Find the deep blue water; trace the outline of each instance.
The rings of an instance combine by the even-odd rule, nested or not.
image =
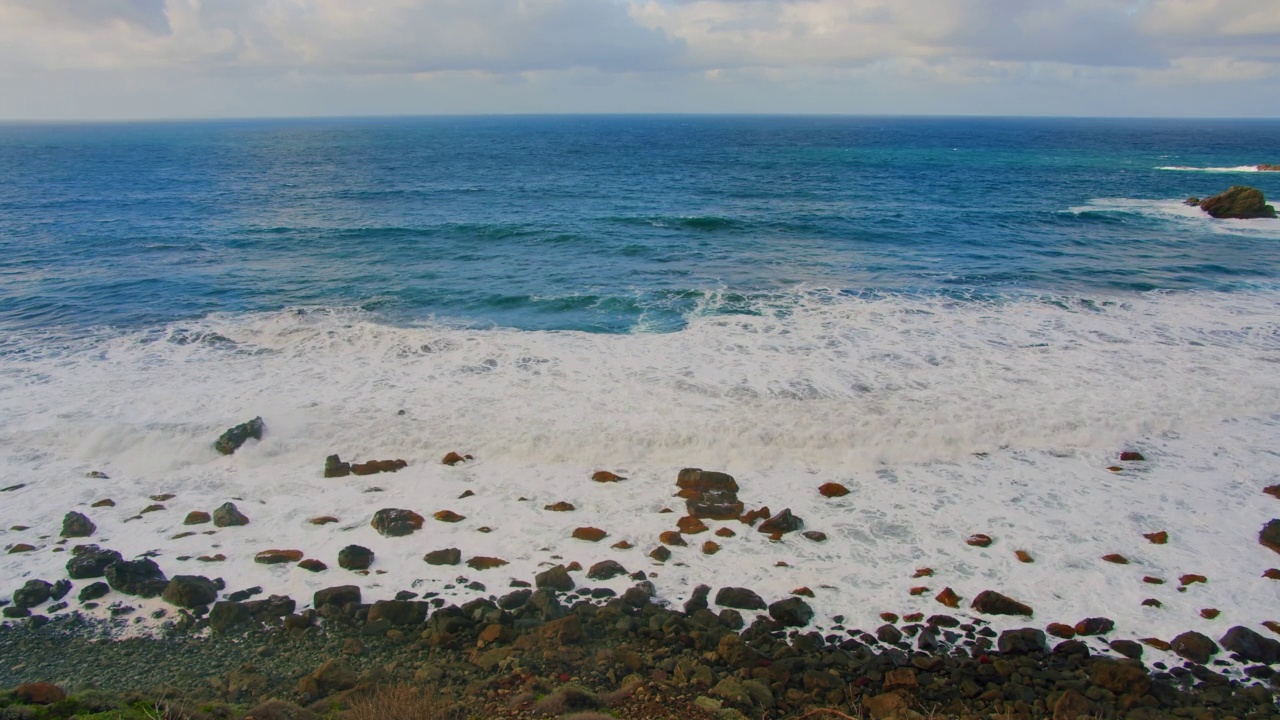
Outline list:
[[[1171,201],[1249,183],[1280,200],[1280,173],[1208,173],[1159,170],[1164,166],[1225,167],[1280,161],[1280,121],[675,117],[498,117],[0,126],[0,328],[147,327],[222,312],[267,311],[299,306],[358,306],[398,323],[434,318],[471,325],[620,332],[637,326],[672,329],[712,291],[727,300],[720,308],[744,309],[771,295],[815,286],[851,293],[934,293],[984,298],[1031,293],[1090,297],[1152,291],[1239,290],[1273,286],[1280,275],[1280,236],[1275,220],[1231,227],[1180,213]]]

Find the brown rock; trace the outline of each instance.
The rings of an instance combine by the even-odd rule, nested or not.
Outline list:
[[[880,618],[884,621],[888,623],[894,623],[898,622],[899,618],[897,614],[890,612],[884,612],[880,614]]]
[[[1232,186],[1221,193],[1202,200],[1199,207],[1214,218],[1222,219],[1227,218],[1238,219],[1277,218],[1275,208],[1266,203],[1264,194],[1261,190],[1246,186]]]
[[[1151,598],[1147,598],[1149,599],[1144,599],[1141,603],[1142,606],[1158,608],[1162,608],[1162,603],[1157,599]]]
[[[565,501],[559,501],[559,502],[549,505],[544,506],[544,510],[555,512],[568,512],[576,510],[574,505]]]
[[[463,493],[459,495],[457,499],[464,499],[475,496],[475,494],[472,490],[468,489],[463,492]]]
[[[38,682],[19,685],[15,691],[15,695],[25,703],[33,705],[50,705],[61,702],[66,699],[67,693],[60,687],[51,683]]]
[[[623,540],[616,543],[611,546],[613,549],[624,550],[628,550],[634,548],[634,545],[629,542],[625,540]]]
[[[1151,543],[1160,545],[1167,544],[1168,540],[1168,535],[1167,531],[1160,531],[1154,533],[1144,534],[1143,537],[1149,540]]]
[[[1217,609],[1210,608],[1200,609],[1200,616],[1205,619],[1211,620],[1216,619],[1220,615],[1220,611]]]
[[[1159,578],[1154,577],[1150,576],[1146,576],[1143,578],[1143,582],[1148,584],[1159,585],[1164,584],[1165,581]]]
[[[909,592],[911,596],[921,596],[929,591],[929,587],[925,586],[919,586],[911,588]]]
[[[1262,492],[1277,498],[1280,498],[1280,485],[1272,485],[1264,488]]]
[[[728,538],[735,537],[736,533],[728,527],[721,527],[714,532],[716,536],[724,538]]]
[[[971,608],[982,614],[1013,615],[1030,617],[1034,614],[1032,608],[1022,603],[994,591],[988,590],[980,593],[976,596],[971,604]]]
[[[395,472],[408,466],[405,460],[395,459],[397,460],[373,460],[358,464],[352,464],[349,471],[358,476],[365,476],[379,473],[390,472]]]
[[[680,546],[682,547],[687,546],[687,542],[683,538],[681,534],[677,531],[665,531],[659,535],[659,541],[665,545]]]
[[[1276,552],[1280,552],[1280,519],[1273,519],[1268,522],[1259,533],[1259,543],[1268,548]]]
[[[824,497],[831,498],[847,496],[850,492],[847,487],[839,483],[830,482],[824,484],[819,487],[819,491]]]
[[[140,511],[140,514],[144,514],[166,510],[166,507],[162,504],[151,504],[146,507]]]
[[[701,549],[704,555],[713,555],[721,549],[721,545],[709,540],[703,543]]]
[[[581,571],[583,568],[580,562],[576,561],[571,561],[566,568],[567,572],[572,572]]]
[[[865,698],[863,704],[870,714],[872,720],[906,720],[911,712],[910,705],[906,694],[900,691],[896,691]]]
[[[1031,563],[1035,561],[1028,552],[1024,550],[1016,550],[1015,555],[1020,562],[1027,563]]]
[[[1122,555],[1112,553],[1114,554],[1109,554],[1102,557],[1103,560],[1111,563],[1125,565],[1131,563],[1128,559]]]
[[[213,555],[204,555],[197,557],[198,561],[207,563],[216,562],[222,562],[226,560],[226,556],[220,553]]]
[[[1263,572],[1262,577],[1269,579],[1276,580],[1280,580],[1280,569],[1271,568]]]
[[[1046,633],[1051,636],[1063,639],[1071,639],[1075,637],[1076,633],[1074,627],[1061,623],[1050,623],[1046,628]]]
[[[8,551],[9,554],[17,554],[35,551],[37,548],[32,545],[24,543],[19,543],[10,547]]]
[[[693,468],[687,468],[680,471],[676,485],[683,490],[691,490],[702,493],[713,491],[718,491],[735,493],[740,489],[732,476],[725,473],[710,471],[705,471]]]
[[[1089,703],[1085,698],[1074,690],[1067,689],[1058,699],[1053,708],[1053,720],[1076,720],[1090,715]]]
[[[209,513],[201,511],[192,511],[184,518],[184,525],[190,525],[205,524],[211,522],[211,516]]]
[[[304,553],[299,550],[280,550],[274,549],[260,552],[255,555],[255,562],[262,564],[272,564],[295,563],[301,561],[304,557]]]
[[[321,526],[339,522],[339,518],[332,516],[318,516],[320,517],[311,518],[308,522],[313,525]]]
[[[1169,642],[1156,638],[1141,638],[1139,641],[1157,650],[1166,651],[1170,650],[1171,646]]]
[[[764,522],[757,529],[758,532],[769,534],[784,534],[797,531],[803,529],[804,523],[801,519],[793,515],[789,508],[781,511]]]
[[[915,578],[930,577],[934,575],[934,569],[925,567],[927,568],[918,568],[915,572],[912,577]]]
[[[739,518],[742,523],[752,526],[756,523],[771,516],[770,510],[766,505],[764,507],[751,511],[745,513]]]
[[[458,523],[466,518],[450,510],[442,510],[433,514],[433,518],[439,521],[449,523]]]
[[[975,534],[966,539],[966,544],[971,546],[983,548],[989,547],[993,543],[993,539],[989,536],[985,534]]]
[[[1266,627],[1274,633],[1280,634],[1280,623],[1273,621],[1263,621],[1261,624]]]
[[[1181,585],[1185,586],[1198,583],[1202,584],[1207,583],[1207,579],[1205,576],[1196,574],[1187,574],[1180,577],[1180,581]]]
[[[924,614],[919,612],[907,614],[902,617],[902,621],[909,623],[916,623],[920,622],[924,620]]]
[[[297,566],[301,568],[313,572],[319,572],[327,570],[327,565],[318,559],[303,559]]]
[[[671,551],[664,546],[660,545],[649,553],[650,557],[660,562],[665,562],[671,558]]]
[[[172,499],[176,497],[176,495],[169,493],[163,493],[149,496],[150,499],[156,502],[165,502]]]
[[[115,507],[115,502],[110,499],[103,499],[92,503],[91,508],[111,507]]]
[[[1104,635],[1110,633],[1114,628],[1114,621],[1108,618],[1102,617],[1096,617],[1085,619],[1076,624],[1075,629],[1077,635],[1084,636],[1089,636]]]
[[[806,587],[799,587],[791,591],[791,595],[803,596],[812,598],[816,596],[810,588]]]
[[[508,562],[498,558],[483,556],[477,556],[470,559],[466,562],[467,566],[479,571],[496,568],[508,564]]]
[[[606,532],[598,528],[592,527],[579,527],[572,532],[572,537],[576,539],[592,542],[598,542],[607,536]]]
[[[463,455],[452,451],[445,455],[441,462],[446,465],[453,466],[466,461],[472,459],[470,455]]]
[[[948,607],[955,609],[959,607],[960,597],[949,587],[947,587],[935,597],[936,601]]]
[[[911,667],[894,668],[886,672],[883,683],[883,689],[887,692],[891,692],[900,690],[911,691],[917,690],[919,686],[917,682],[915,669]]]
[[[686,534],[698,534],[709,530],[708,526],[703,523],[699,518],[691,516],[684,516],[677,521],[677,526],[680,532]]]
[[[1107,470],[1114,473],[1118,473],[1123,472],[1124,468],[1117,466],[1108,466]]]
[[[611,483],[626,480],[626,478],[609,471],[601,470],[594,473],[591,477],[592,481],[603,483]]]
[[[379,534],[385,537],[401,537],[409,535],[421,529],[425,519],[416,512],[407,509],[385,508],[375,512],[370,524]]]
[[[582,641],[584,636],[578,616],[570,614],[566,617],[546,623],[536,630],[539,638],[545,643],[554,647],[575,644]]]
[[[1142,453],[1135,451],[1125,451],[1120,454],[1120,460],[1124,462],[1145,461],[1145,458]]]

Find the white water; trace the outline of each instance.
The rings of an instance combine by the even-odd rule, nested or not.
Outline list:
[[[1213,218],[1197,206],[1191,206],[1180,200],[1152,200],[1125,198],[1102,198],[1091,200],[1088,204],[1070,208],[1071,213],[1103,213],[1119,215],[1136,215],[1173,224],[1175,231],[1170,234],[1170,245],[1177,243],[1178,230],[1189,230],[1195,232],[1208,231],[1217,234],[1255,238],[1280,240],[1280,219],[1269,218],[1245,219],[1221,219]]]
[[[1034,606],[1036,625],[1102,614],[1117,620],[1117,637],[1165,637],[1193,628],[1218,636],[1232,625],[1273,619],[1280,583],[1260,578],[1280,557],[1256,543],[1257,530],[1280,509],[1261,489],[1280,480],[1275,451],[1280,434],[1280,294],[1154,294],[1122,300],[966,302],[900,297],[862,299],[824,293],[800,294],[751,316],[698,315],[679,333],[624,335],[389,327],[355,311],[302,311],[212,318],[180,328],[73,339],[11,335],[0,361],[0,485],[27,482],[27,488],[0,494],[0,527],[32,526],[2,533],[3,545],[26,541],[41,549],[28,555],[0,555],[0,592],[5,596],[29,577],[58,578],[67,555],[52,552],[63,513],[80,509],[99,525],[94,541],[132,555],[155,549],[166,573],[222,575],[231,590],[257,585],[304,600],[317,588],[354,582],[377,600],[403,589],[435,590],[463,574],[496,592],[556,561],[617,559],[630,570],[652,570],[660,595],[681,602],[695,583],[750,585],[772,602],[800,585],[815,589],[819,625],[842,612],[852,627],[875,628],[879,612],[945,612],[931,597],[947,585],[968,600],[984,589],[997,589]],[[735,473],[748,507],[789,508],[831,539],[822,545],[795,536],[777,544],[735,521],[736,538],[694,537],[663,567],[645,557],[680,514],[673,480],[684,465]],[[184,515],[234,498],[253,523],[175,541]],[[397,474],[326,480],[320,476],[325,455],[336,452],[349,460],[405,458],[411,466]],[[405,507],[429,517],[425,529],[409,538],[380,538],[367,525],[375,509]],[[226,426],[262,414],[268,435],[227,458],[209,446]],[[445,546],[512,562],[487,572],[427,566],[420,556]],[[331,565],[325,574],[252,563],[254,552],[294,547]],[[336,567],[336,553],[349,542],[374,548],[382,575],[356,576]],[[569,538],[573,528],[591,524],[611,533],[599,546]],[[166,510],[125,523],[159,493],[175,493]],[[1150,460],[1112,473],[1120,449],[1142,449]],[[828,480],[849,485],[851,496],[827,501],[815,489]],[[476,462],[452,469],[438,463],[451,450],[475,454]],[[977,531],[998,539],[987,551],[970,548],[962,540]],[[587,479],[601,467],[631,478],[605,486]],[[215,566],[175,558],[218,551],[230,559]],[[1178,593],[1177,576],[1204,573],[1211,581]],[[468,517],[455,526],[429,519],[442,508]],[[1149,546],[1140,533],[1169,530],[1169,546]],[[578,506],[576,513],[548,513],[541,507],[564,499]],[[1122,552],[1136,564],[1116,567],[1098,557]],[[341,524],[314,528],[307,518],[336,514]],[[707,558],[695,546],[714,538],[724,550]],[[929,581],[910,579],[921,565],[938,571]],[[1038,562],[1018,564],[1013,550],[1028,549]],[[1139,607],[1144,596],[1163,600],[1162,610]],[[1215,622],[1197,616],[1207,606],[1223,611]],[[1143,585],[1143,574],[1164,577],[1164,587]],[[917,583],[932,588],[924,598],[907,595]],[[93,469],[107,471],[109,481],[84,478]],[[107,496],[116,508],[88,509]],[[624,538],[637,549],[610,550]],[[997,619],[997,628],[1028,622]]]
[[[1177,166],[1169,166],[1157,167],[1156,170],[1168,171],[1191,172],[1218,173],[1243,173],[1262,172],[1257,165],[1247,165],[1245,166],[1223,167],[1199,167]]]

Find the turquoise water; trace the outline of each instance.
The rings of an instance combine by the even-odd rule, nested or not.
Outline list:
[[[361,308],[394,325],[432,320],[467,326],[617,332],[680,329],[693,312],[751,312],[815,288],[858,296],[897,294],[982,299],[1036,294],[1088,299],[1153,291],[1236,291],[1272,287],[1280,269],[1280,232],[1273,221],[1232,228],[1179,213],[1172,201],[1247,182],[1280,199],[1280,174],[1177,172],[1158,167],[1227,167],[1277,161],[1278,122],[961,119],[675,117],[526,117],[0,126],[0,326],[12,329],[146,328],[208,315],[323,307]]]

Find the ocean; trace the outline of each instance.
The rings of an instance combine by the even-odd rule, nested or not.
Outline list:
[[[733,472],[748,506],[790,507],[830,540],[773,542],[745,531],[713,558],[690,548],[684,561],[655,568],[658,591],[676,601],[696,582],[748,583],[778,596],[807,583],[821,612],[875,614],[937,604],[904,594],[915,566],[945,566],[962,597],[992,586],[1032,603],[1047,621],[1106,613],[1135,634],[1179,631],[1202,621],[1196,598],[1171,593],[1163,615],[1137,605],[1147,588],[1092,560],[1105,551],[1142,555],[1143,573],[1211,568],[1220,575],[1211,601],[1241,622],[1260,621],[1280,596],[1259,574],[1270,559],[1255,533],[1274,512],[1259,491],[1280,477],[1280,220],[1216,221],[1180,201],[1248,183],[1280,201],[1280,173],[1251,172],[1254,164],[1280,161],[1280,121],[779,117],[562,117],[275,120],[112,124],[0,125],[0,474],[23,486],[0,497],[5,545],[53,534],[64,513],[112,496],[118,507],[92,514],[123,552],[158,552],[167,572],[194,571],[183,557],[222,547],[229,579],[302,593],[338,579],[252,563],[252,552],[286,542],[319,556],[355,541],[374,547],[389,575],[361,579],[370,596],[451,581],[458,569],[426,567],[419,556],[438,545],[509,559],[512,578],[562,558],[617,558],[637,570],[667,521],[677,469],[690,466]],[[234,499],[264,519],[235,536],[171,539],[185,513]],[[407,507],[427,515],[448,506],[469,522],[426,529],[415,541],[380,538],[366,526],[377,507]],[[408,470],[354,481],[320,477],[328,454],[354,460],[406,458]],[[0,555],[0,592],[60,567],[57,555]],[[227,458],[209,446],[225,427],[262,415],[268,434]],[[574,525],[596,525],[638,546],[632,557],[567,538]],[[1152,555],[1139,532],[1172,531],[1169,555]],[[340,513],[345,534],[308,526],[309,516]],[[993,534],[998,544],[980,554],[960,541],[973,531]],[[852,495],[830,502],[813,489],[830,480],[850,486]],[[629,481],[602,487],[586,480],[594,469],[616,470]],[[136,515],[155,493],[176,494],[167,511]],[[453,450],[476,456],[466,467],[442,467],[438,458]],[[1123,449],[1141,449],[1147,463],[1116,465]],[[573,500],[577,513],[544,514],[542,506]],[[1014,562],[1014,546],[1038,556],[1034,566]]]

